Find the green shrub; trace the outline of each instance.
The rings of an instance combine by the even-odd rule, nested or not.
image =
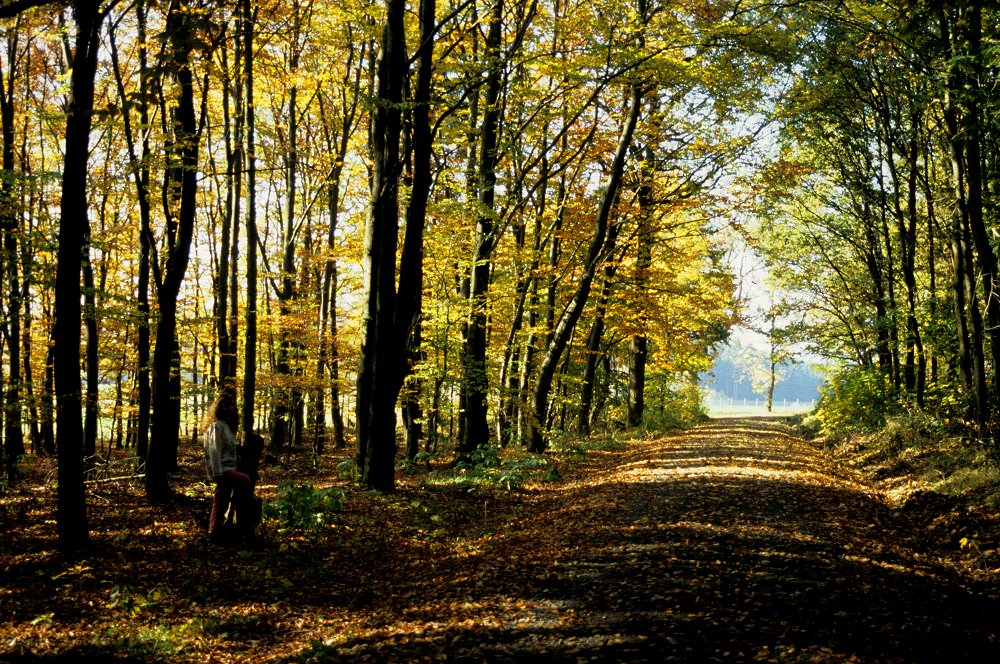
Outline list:
[[[886,425],[888,417],[901,412],[901,404],[887,377],[878,368],[864,368],[852,367],[833,374],[821,388],[816,413],[823,434],[834,437],[843,437],[851,433],[869,433],[877,431]]]
[[[698,385],[685,380],[657,387],[659,392],[655,397],[660,403],[651,408],[651,399],[647,399],[647,404],[644,410],[642,428],[651,431],[660,431],[689,428],[706,420],[708,416],[701,389]]]
[[[532,477],[553,480],[558,477],[558,473],[552,473],[549,461],[545,458],[532,455],[505,459],[501,448],[481,446],[466,460],[456,464],[453,471],[433,475],[427,478],[428,484],[457,486],[471,492],[481,489],[493,489],[498,488],[510,491],[518,490]]]
[[[276,521],[280,530],[306,531],[321,528],[333,522],[336,514],[342,509],[345,498],[344,492],[338,488],[316,489],[310,483],[298,484],[283,481],[278,487],[277,498],[265,504],[263,512],[265,518]]]
[[[356,481],[360,475],[360,469],[357,461],[353,458],[348,458],[337,465],[338,474],[341,478]]]
[[[501,452],[498,447],[489,445],[481,445],[474,450],[465,466],[479,469],[490,468],[494,468],[500,466],[500,456]]]

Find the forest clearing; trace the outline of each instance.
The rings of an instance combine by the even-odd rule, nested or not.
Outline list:
[[[261,481],[271,499],[277,480],[305,474],[316,487],[341,487],[347,496],[333,521],[314,529],[280,532],[275,521],[265,522],[265,542],[248,550],[210,545],[205,530],[210,493],[190,459],[177,483],[191,497],[170,508],[149,507],[136,484],[95,484],[90,493],[96,535],[92,554],[74,561],[61,559],[54,548],[52,490],[30,485],[3,499],[0,661],[32,661],[70,654],[98,661],[242,662],[431,661],[587,661],[994,662],[1000,654],[1000,563],[995,514],[929,507],[916,500],[895,499],[776,419],[721,419],[666,436],[587,441],[550,459],[560,478],[527,472],[512,489],[469,472],[460,483],[446,467],[404,475],[396,492],[388,495],[360,491],[327,463],[310,474],[291,467],[269,471]],[[957,538],[987,533],[974,550],[960,547]]]

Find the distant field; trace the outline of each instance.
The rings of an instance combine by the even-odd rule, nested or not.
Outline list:
[[[776,401],[773,405],[772,411],[768,413],[764,399],[734,399],[707,403],[709,415],[715,417],[785,415],[794,415],[809,412],[815,407],[815,402],[808,402]]]

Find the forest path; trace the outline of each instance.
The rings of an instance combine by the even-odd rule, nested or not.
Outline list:
[[[988,560],[941,547],[935,531],[921,530],[911,510],[893,510],[879,493],[776,420],[720,419],[688,431],[593,449],[568,464],[552,453],[564,480],[532,482],[515,492],[439,482],[449,474],[402,473],[397,491],[386,495],[365,491],[321,467],[312,478],[319,486],[343,486],[351,491],[336,524],[307,535],[268,530],[262,547],[247,552],[208,544],[204,529],[208,503],[200,457],[192,456],[176,481],[194,496],[171,507],[150,507],[139,486],[96,485],[90,500],[95,549],[80,560],[62,560],[54,551],[54,493],[44,485],[21,486],[0,504],[0,661],[46,661],[73,656],[89,661],[214,662],[698,662],[1000,662],[1000,585],[997,572],[967,567]],[[302,482],[302,470],[268,468],[265,492],[284,479]]]
[[[552,491],[545,490],[510,529],[477,544],[472,541],[463,555],[413,563],[412,574],[420,591],[390,610],[395,616],[374,633],[339,644],[337,656],[400,660],[434,659],[472,661],[758,661],[999,662],[997,589],[971,580],[921,547],[919,533],[878,495],[775,420],[714,420],[693,430],[653,440],[630,441],[628,450],[602,469],[587,468]]]

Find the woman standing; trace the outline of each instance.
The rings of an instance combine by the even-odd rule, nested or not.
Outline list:
[[[253,493],[253,483],[248,475],[237,470],[238,451],[235,433],[239,422],[235,395],[232,390],[223,390],[209,407],[203,423],[206,470],[208,477],[216,482],[209,522],[209,535],[211,540],[217,543],[224,540],[224,528],[227,521],[232,521],[232,515],[226,518],[231,506],[237,515],[241,507],[248,505]]]

